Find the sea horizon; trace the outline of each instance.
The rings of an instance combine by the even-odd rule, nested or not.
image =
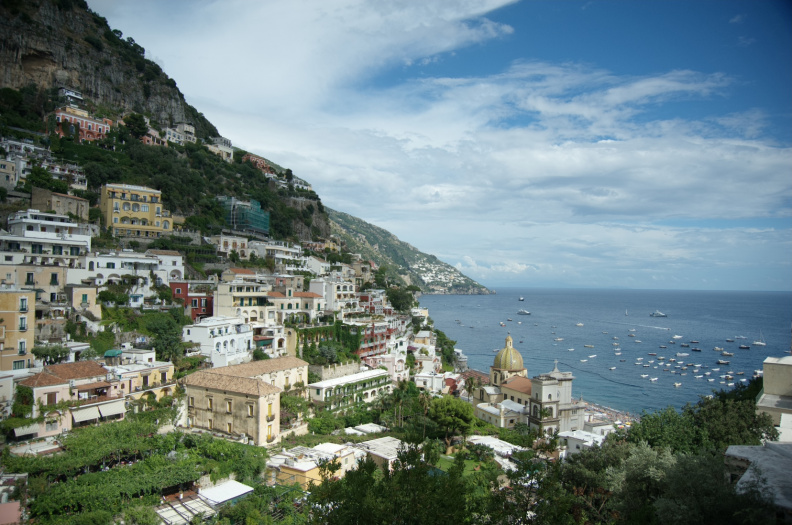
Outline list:
[[[496,350],[504,346],[507,333],[512,335],[515,347],[521,352],[529,377],[552,370],[556,359],[560,369],[574,373],[573,396],[635,415],[672,406],[678,409],[710,393],[750,379],[766,357],[788,356],[792,342],[792,292],[780,291],[630,289],[501,287],[492,295],[424,294],[418,302],[427,308],[436,328],[444,332],[468,358],[468,367],[488,373]],[[734,356],[723,356],[714,347],[722,347]],[[767,341],[766,347],[752,345],[761,337]],[[520,308],[528,309],[532,315],[517,315]],[[669,317],[651,317],[656,309]],[[717,359],[728,360],[730,365],[717,365]],[[738,349],[741,342],[751,346],[748,350]]]

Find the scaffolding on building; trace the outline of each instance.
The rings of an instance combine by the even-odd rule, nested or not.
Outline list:
[[[262,209],[260,204],[257,200],[242,201],[234,197],[220,196],[217,198],[224,211],[226,223],[233,231],[250,232],[256,234],[265,235],[269,235],[270,214]]]

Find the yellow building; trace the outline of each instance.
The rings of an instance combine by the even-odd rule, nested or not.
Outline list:
[[[147,187],[123,184],[108,184],[101,187],[101,195],[100,208],[104,218],[106,227],[111,229],[114,235],[132,237],[156,238],[170,234],[174,228],[174,221],[178,223],[183,222],[183,218],[174,218],[169,211],[164,209],[161,192]]]
[[[0,371],[28,368],[33,365],[34,357],[31,352],[34,342],[35,294],[34,289],[25,289],[4,284],[0,285]]]

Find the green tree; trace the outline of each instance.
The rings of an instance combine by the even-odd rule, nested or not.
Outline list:
[[[412,307],[415,301],[412,293],[402,288],[388,288],[386,292],[387,299],[394,308],[400,312],[408,312]]]
[[[132,113],[124,118],[125,125],[133,137],[140,139],[148,133],[148,127],[144,115],[137,113]]]
[[[457,434],[466,435],[469,431],[474,417],[472,405],[460,399],[447,395],[440,398],[436,398],[432,400],[429,412],[429,417],[436,422],[438,426],[444,434],[444,438],[447,447],[450,447],[452,437]]]
[[[32,352],[37,359],[42,360],[45,365],[56,364],[63,361],[69,357],[69,349],[60,345],[54,345],[50,346],[35,346],[32,350]]]

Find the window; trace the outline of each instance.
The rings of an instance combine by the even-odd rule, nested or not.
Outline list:
[[[57,393],[47,393],[46,396],[47,396],[46,405],[53,405],[57,403]]]
[[[191,304],[192,307],[194,308],[198,307],[198,299],[192,299]]]
[[[253,417],[254,413],[254,407],[252,404],[248,404],[250,405],[247,405],[247,413],[248,417]]]
[[[117,224],[119,221],[118,222],[118,217],[114,217],[113,219],[113,223]]]
[[[14,370],[24,369],[25,367],[25,361],[23,360],[16,360],[18,361],[13,361],[12,368]]]
[[[146,204],[144,204],[140,206],[142,212],[149,212],[149,206]]]
[[[56,420],[50,421],[46,421],[45,428],[47,432],[57,431],[59,427],[59,424],[57,418]]]
[[[18,343],[18,355],[26,355],[26,341],[22,340],[21,339]],[[20,367],[24,369],[24,366]]]
[[[208,427],[209,429],[213,429],[213,421],[214,420],[210,419],[208,421]]]
[[[183,292],[181,292],[181,288],[175,288],[175,292],[173,292],[177,295],[179,295]]]
[[[51,274],[50,285],[58,285],[58,275],[57,273],[53,273]]]
[[[82,294],[81,301],[81,303],[86,304],[88,303],[88,294]]]
[[[227,424],[227,430],[226,428],[227,433],[231,433],[232,431],[232,424],[233,423],[229,422]]]
[[[227,413],[231,413],[232,411],[232,401],[226,401],[226,411]]]
[[[113,262],[109,262],[106,264],[106,268],[111,269],[115,269],[115,263]]]
[[[166,383],[167,381],[167,372],[161,372],[161,376],[160,381],[162,383]]]
[[[206,307],[206,298],[202,298],[201,301],[201,307]]]
[[[209,411],[212,411],[213,409],[213,400],[212,398],[208,398],[207,401],[207,406]]]
[[[188,397],[188,406],[194,406],[194,398],[195,397],[192,396]]]
[[[19,330],[22,331],[26,331],[27,329],[26,317],[20,317],[19,320]],[[20,344],[25,342],[24,341],[20,341]]]
[[[53,255],[62,255],[63,253],[63,247],[59,245],[55,245],[52,247],[52,251]]]
[[[20,304],[19,308],[20,312],[27,312],[28,310],[28,300],[26,297],[22,297],[21,299],[20,297]]]

